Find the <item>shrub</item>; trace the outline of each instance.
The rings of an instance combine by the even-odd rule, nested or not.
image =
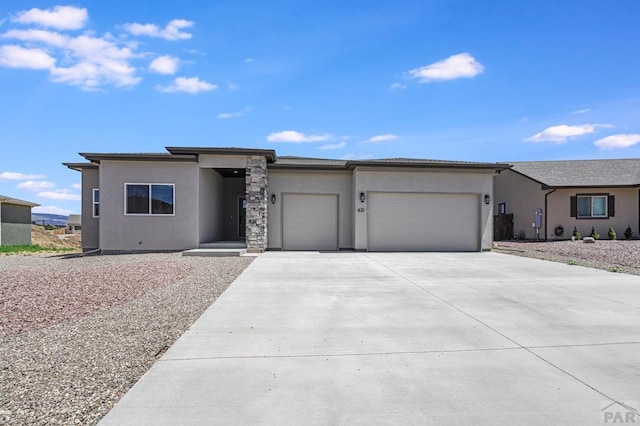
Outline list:
[[[630,239],[633,234],[632,228],[629,224],[628,226],[624,232],[624,235],[626,239]]]
[[[600,236],[597,232],[593,226],[590,235],[590,236],[596,240],[597,240],[601,237]]]
[[[608,234],[609,239],[614,240],[618,239],[617,238],[617,235],[615,229],[614,231],[613,227],[609,227]]]
[[[577,229],[575,226],[571,235],[575,237],[576,241],[577,240],[581,239],[581,234]]]

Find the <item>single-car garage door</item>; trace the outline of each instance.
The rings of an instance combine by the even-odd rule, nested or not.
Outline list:
[[[282,226],[283,250],[338,250],[338,196],[334,194],[283,194],[283,221]]]
[[[368,197],[367,230],[368,234],[368,250],[373,251],[479,251],[479,196],[474,194],[414,193],[393,193],[369,192]]]

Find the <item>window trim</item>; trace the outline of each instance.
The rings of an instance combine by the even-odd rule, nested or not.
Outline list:
[[[175,183],[163,183],[159,182],[147,183],[129,182],[125,182],[124,185],[123,198],[124,196],[123,208],[125,216],[136,216],[147,217],[151,216],[156,217],[168,217],[175,216],[175,212],[176,208],[175,203]],[[147,185],[149,188],[149,213],[127,213],[127,185]],[[172,199],[173,213],[167,214],[152,213],[152,204],[153,200],[151,195],[152,193],[152,185],[161,186],[170,186],[173,188],[172,195]]]
[[[96,203],[96,193],[98,193],[98,198],[99,196],[99,188],[93,188],[92,191],[92,217],[95,218],[99,218],[99,212],[96,216],[96,204],[99,208],[100,203],[99,199]]]
[[[609,194],[601,193],[595,193],[591,194],[576,194],[576,219],[610,219],[609,213]],[[583,216],[579,215],[578,202],[580,198],[590,198],[591,200],[590,206],[591,216]],[[604,204],[605,208],[605,215],[593,216],[593,197],[604,198],[605,202]]]

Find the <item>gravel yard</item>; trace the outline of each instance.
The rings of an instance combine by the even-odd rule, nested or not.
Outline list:
[[[252,261],[250,257],[220,258],[183,257],[177,253],[80,257],[68,259],[46,255],[0,256],[0,424],[93,424],[97,422]]]
[[[640,240],[598,240],[592,244],[585,243],[581,241],[556,241],[540,242],[518,241],[500,241],[494,243],[494,251],[510,254],[547,260],[570,264],[596,268],[616,272],[640,275]]]

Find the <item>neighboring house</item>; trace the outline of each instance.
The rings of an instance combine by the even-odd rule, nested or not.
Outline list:
[[[134,251],[184,250],[219,241],[244,241],[249,251],[282,250],[456,251],[478,251],[491,249],[493,236],[492,221],[493,175],[509,166],[505,164],[406,159],[348,161],[292,157],[276,157],[275,151],[262,149],[167,147],[168,154],[136,154],[80,153],[90,163],[64,163],[67,167],[82,172],[82,237],[84,250],[100,249],[104,252]]]
[[[629,225],[637,237],[640,230],[640,159],[613,159],[608,160],[537,161],[533,162],[515,162],[511,169],[501,171],[495,178],[495,214],[503,213],[513,214],[514,234],[522,233],[527,238],[535,238],[536,234],[532,224],[535,220],[535,210],[540,208],[543,214],[541,224],[540,239],[570,239],[575,226],[583,237],[590,234],[593,226],[602,238],[607,238],[608,227],[613,227],[619,238],[624,238],[623,233]]]
[[[82,229],[81,215],[74,214],[70,214],[68,218],[65,233],[70,234],[80,234]]]
[[[32,207],[40,206],[38,204],[1,195],[0,196],[0,245],[8,246],[13,245],[31,245],[31,211]]]

